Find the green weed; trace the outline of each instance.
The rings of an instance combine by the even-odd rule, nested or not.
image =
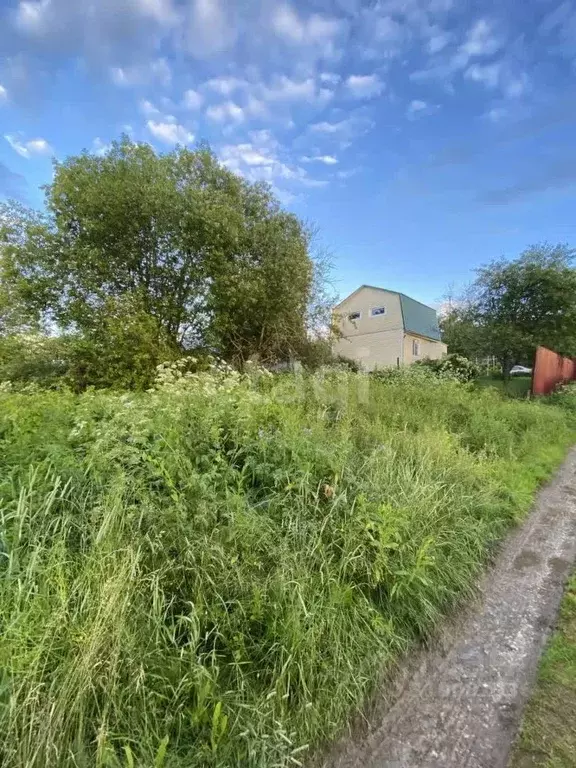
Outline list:
[[[571,578],[562,603],[558,627],[550,640],[542,658],[535,690],[526,710],[519,738],[510,764],[511,768],[521,768],[528,765],[544,768],[568,768],[576,765],[576,734],[574,728],[574,720],[576,716],[576,577]]]
[[[300,765],[312,748],[333,736],[374,686],[381,669],[436,626],[444,614],[472,591],[475,578],[508,525],[527,511],[535,490],[560,461],[575,432],[565,412],[550,406],[504,400],[493,391],[473,392],[461,384],[425,377],[381,381],[343,371],[318,377],[241,377],[225,371],[182,376],[165,370],[161,388],[145,394],[41,392],[0,396],[0,764],[22,768],[253,766]]]

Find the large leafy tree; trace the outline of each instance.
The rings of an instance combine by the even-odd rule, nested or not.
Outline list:
[[[63,329],[101,338],[109,306],[137,307],[138,322],[146,326],[148,342],[155,326],[161,343],[183,348],[206,346],[241,361],[254,354],[268,360],[295,352],[306,340],[306,316],[313,280],[313,263],[309,254],[309,233],[297,217],[283,210],[267,185],[249,183],[222,166],[209,148],[181,149],[159,156],[149,145],[133,143],[125,137],[103,157],[85,153],[55,165],[54,181],[46,187],[46,211],[43,216],[12,205],[3,207],[0,237],[4,286],[28,314]]]
[[[573,266],[574,253],[568,246],[543,244],[530,247],[514,261],[497,260],[481,268],[464,302],[450,313],[444,321],[445,339],[451,349],[472,356],[481,354],[492,355],[499,358],[505,376],[514,364],[531,361],[537,345],[544,345],[562,354],[572,356],[576,355],[576,271]]]

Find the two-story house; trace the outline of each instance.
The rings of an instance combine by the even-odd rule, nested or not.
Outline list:
[[[438,359],[447,353],[447,346],[442,343],[436,310],[401,293],[367,285],[363,285],[334,307],[334,316],[341,335],[334,343],[334,353],[356,361],[366,370],[391,366],[405,365],[424,358]]]

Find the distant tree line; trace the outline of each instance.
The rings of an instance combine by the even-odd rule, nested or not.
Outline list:
[[[3,377],[44,369],[59,377],[64,371],[75,386],[147,386],[156,364],[191,350],[216,354],[240,366],[251,357],[270,364],[293,356],[326,355],[326,345],[310,343],[310,329],[328,323],[330,302],[326,294],[321,264],[311,257],[312,229],[282,207],[267,184],[249,182],[225,168],[207,147],[158,155],[148,144],[137,144],[124,137],[102,157],[85,152],[55,165],[53,182],[45,187],[45,211],[39,212],[9,202],[0,209],[0,368],[4,365]]]
[[[567,356],[576,356],[576,271],[573,266],[574,250],[565,245],[540,244],[530,247],[515,261],[497,260],[479,269],[475,281],[461,299],[451,304],[441,321],[443,337],[451,352],[460,353],[471,359],[494,356],[499,362],[505,378],[515,364],[532,365],[536,348],[540,344]]]

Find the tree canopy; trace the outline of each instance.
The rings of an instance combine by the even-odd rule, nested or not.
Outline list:
[[[0,223],[1,271],[0,320],[5,330],[25,323],[46,325],[101,340],[105,324],[130,313],[132,327],[146,328],[147,344],[155,334],[160,345],[181,349],[203,347],[240,362],[255,355],[268,362],[297,353],[306,342],[308,312],[313,296],[314,264],[310,254],[311,231],[293,214],[283,210],[268,184],[248,182],[225,168],[208,148],[182,149],[159,155],[148,144],[137,144],[124,137],[102,157],[85,152],[55,165],[53,182],[45,187],[46,207],[42,214],[11,203],[2,207]]]
[[[497,260],[479,269],[476,279],[464,300],[450,311],[443,320],[444,339],[451,350],[472,357],[487,355],[498,357],[505,375],[515,363],[530,362],[538,345],[544,345],[562,354],[572,356],[576,355],[576,271],[572,264],[574,253],[568,246],[542,244],[530,247],[514,261]]]

